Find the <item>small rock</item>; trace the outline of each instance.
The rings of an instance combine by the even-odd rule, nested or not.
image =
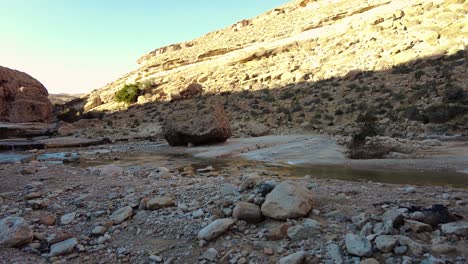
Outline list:
[[[416,221],[412,220],[404,220],[405,226],[407,226],[411,231],[415,233],[432,232],[432,228],[430,225]]]
[[[61,242],[51,245],[50,253],[49,256],[54,257],[52,256],[57,256],[69,254],[69,253],[73,252],[74,248],[78,243],[77,239],[75,238],[71,238]]]
[[[45,215],[47,216],[43,216],[39,218],[39,223],[44,225],[47,226],[51,226],[55,224],[57,219],[54,215]]]
[[[210,241],[218,237],[224,233],[235,223],[235,219],[230,219],[226,218],[224,219],[218,219],[213,222],[201,230],[200,230],[198,234],[198,238],[199,240],[203,240]]]
[[[107,228],[103,226],[97,226],[91,231],[91,235],[96,236],[103,235],[107,230]]]
[[[210,248],[208,249],[203,253],[202,258],[205,259],[212,261],[214,261],[216,258],[218,254],[218,251],[214,248]]]
[[[273,251],[271,248],[264,248],[263,253],[266,255],[273,255],[274,252]]]
[[[372,253],[372,246],[371,244],[366,238],[359,235],[351,234],[347,234],[345,238],[345,243],[347,251],[351,254],[354,255],[362,257],[365,256],[370,256]]]
[[[157,210],[162,208],[174,206],[175,204],[175,203],[170,197],[166,196],[159,196],[148,200],[146,208],[149,210]]]
[[[71,223],[73,223],[71,222],[75,219],[76,213],[77,212],[74,212],[66,214],[61,217],[61,224],[63,225],[67,225]]]
[[[407,246],[410,251],[415,255],[419,256],[423,254],[424,252],[424,246],[421,244],[412,240],[409,238],[405,236],[398,236],[398,243],[402,246]]]
[[[410,187],[405,187],[401,189],[406,193],[415,193],[416,191],[417,190],[413,187],[409,186]]]
[[[207,166],[209,167],[199,169],[195,172],[201,173],[205,173],[209,172],[214,171],[214,168],[211,166]]]
[[[158,263],[161,263],[163,261],[161,257],[156,255],[150,255],[149,257],[150,261]]]
[[[260,177],[255,173],[251,173],[253,174],[248,174],[243,176],[242,182],[240,186],[240,190],[243,191],[253,188],[256,186],[258,181],[260,181]]]
[[[279,260],[279,264],[305,264],[307,259],[307,256],[306,252],[302,251],[298,252],[297,252],[282,258]]]
[[[400,255],[401,255],[407,252],[408,248],[407,246],[399,246],[394,248],[394,253]]]
[[[133,214],[133,210],[132,207],[128,206],[121,208],[114,212],[109,218],[114,224],[119,224],[130,218]]]
[[[281,224],[276,226],[269,230],[268,237],[269,240],[279,240],[285,237],[287,234],[288,229],[293,225],[290,223],[283,223]]]
[[[29,225],[25,222],[24,218],[18,217],[6,217],[0,221],[0,247],[19,247],[31,243],[33,239],[33,232]]]
[[[460,221],[456,222],[447,223],[440,226],[443,233],[448,234],[453,234],[467,237],[468,235],[468,222]]]
[[[192,211],[192,216],[195,218],[199,218],[203,216],[204,214],[204,213],[203,209],[199,209],[197,210],[193,212]]]
[[[404,217],[401,211],[394,209],[389,209],[391,210],[387,210],[383,215],[382,218],[384,222],[390,224],[392,227],[397,228],[404,224],[403,223]]]
[[[41,193],[37,192],[32,192],[27,194],[23,197],[27,200],[36,199],[41,197],[42,195]]]
[[[371,258],[367,258],[369,259],[365,259],[360,262],[360,264],[379,264],[379,261],[375,260],[377,259]]]
[[[431,250],[434,254],[438,254],[440,255],[453,253],[457,251],[456,247],[453,246],[449,244],[436,244],[431,246]]]
[[[334,264],[341,264],[345,263],[345,260],[344,255],[340,246],[336,244],[329,244],[327,247],[327,252]]]
[[[388,235],[387,235],[376,236],[375,241],[376,247],[382,252],[386,253],[391,252],[396,245],[397,241],[397,239],[392,236]]]
[[[262,221],[263,219],[260,208],[256,205],[251,203],[241,202],[237,203],[234,209],[232,214],[234,218],[239,220],[243,220],[249,223],[258,223]]]

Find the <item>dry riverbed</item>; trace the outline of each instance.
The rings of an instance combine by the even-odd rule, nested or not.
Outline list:
[[[271,162],[251,162],[232,157],[223,159],[193,158],[194,153],[214,153],[210,150],[194,149],[174,148],[169,149],[156,142],[139,142],[65,150],[71,154],[52,156],[48,159],[38,160],[39,152],[21,163],[0,165],[0,223],[9,227],[0,231],[0,263],[50,263],[261,263],[406,263],[466,263],[468,256],[468,222],[468,194],[467,189],[444,186],[393,184],[364,180],[350,181],[305,175],[292,175],[291,170],[282,169]],[[322,149],[322,153],[336,153],[334,147],[329,151]]]

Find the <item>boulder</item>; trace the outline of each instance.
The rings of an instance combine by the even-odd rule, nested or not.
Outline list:
[[[211,144],[225,142],[232,134],[230,124],[226,113],[223,107],[219,106],[205,109],[201,111],[194,111],[193,109],[181,110],[177,110],[167,116],[166,120],[162,128],[163,135],[167,142],[172,146],[186,146],[189,144],[198,145]]]
[[[313,195],[311,191],[299,183],[292,181],[285,181],[276,186],[271,193],[266,196],[266,199],[261,208],[262,214],[273,219],[282,220],[291,219],[306,216],[313,207]]]
[[[0,247],[18,247],[32,242],[33,238],[33,232],[29,225],[25,221],[22,217],[8,217],[0,220]]]
[[[38,81],[26,73],[0,66],[0,121],[3,121],[15,123],[36,122],[52,122],[52,105],[48,98],[48,93],[46,88]]]

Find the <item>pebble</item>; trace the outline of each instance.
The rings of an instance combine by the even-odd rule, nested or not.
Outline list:
[[[149,258],[149,260],[153,262],[160,263],[163,261],[161,257],[156,255],[150,255]]]
[[[279,260],[279,264],[300,264],[304,263],[307,257],[307,256],[306,252],[302,251],[298,252],[297,252],[282,258]]]
[[[203,209],[199,209],[197,210],[193,212],[192,211],[192,216],[195,218],[199,218],[203,217],[204,213]]]
[[[215,260],[218,254],[218,251],[214,248],[210,248],[208,249],[203,253],[202,258],[205,259],[212,261]]]
[[[67,225],[71,223],[72,223],[76,216],[76,212],[74,212],[66,214],[61,217],[60,221],[62,225]]]
[[[91,235],[97,236],[99,235],[103,235],[107,230],[107,228],[103,226],[97,226],[91,231]]]

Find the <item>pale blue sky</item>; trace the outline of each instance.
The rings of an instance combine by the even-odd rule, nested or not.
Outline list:
[[[78,93],[87,92],[100,87],[137,67],[136,60],[142,55],[161,46],[193,39],[208,32],[231,25],[237,21],[255,16],[289,1],[290,0],[238,0],[234,1],[212,0],[81,0],[0,0],[0,65],[20,70],[28,73],[43,83],[51,93]]]

